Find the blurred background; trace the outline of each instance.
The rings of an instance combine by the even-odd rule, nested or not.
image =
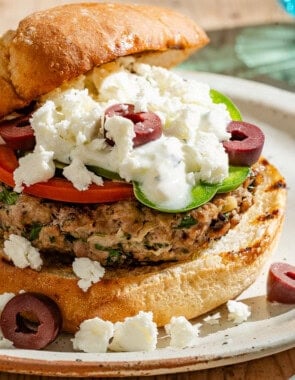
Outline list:
[[[181,65],[181,69],[218,73],[235,76],[262,82],[295,92],[295,0],[148,0],[136,0],[135,3],[141,3],[159,5],[174,8],[188,15],[200,24],[207,32],[211,40],[211,44],[194,55],[187,61]],[[0,12],[1,16],[0,29],[0,34],[10,28],[15,28],[19,20],[34,11],[69,2],[79,2],[83,0],[0,0]],[[289,11],[289,13],[282,7],[283,2]],[[121,2],[131,2],[132,0],[123,1]]]

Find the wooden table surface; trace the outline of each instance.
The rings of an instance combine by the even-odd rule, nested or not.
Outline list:
[[[147,1],[136,0],[137,4],[141,2],[167,6],[175,8],[195,19],[207,30],[213,30],[240,26],[253,25],[275,22],[286,22],[290,21],[290,17],[284,13],[274,0],[159,0],[145,0]],[[225,379],[238,380],[275,380],[288,379],[295,374],[295,348],[268,357],[234,365],[182,374],[154,376],[149,379],[156,380],[176,379],[179,380],[221,380]],[[1,16],[0,29],[0,34],[10,28],[15,28],[19,20],[26,15],[38,9],[42,9],[70,1],[58,0],[0,0],[0,12]],[[46,379],[46,377],[0,373],[0,379],[4,380],[31,380]],[[132,379],[143,379],[140,376]],[[72,2],[79,2],[79,0],[72,0]]]

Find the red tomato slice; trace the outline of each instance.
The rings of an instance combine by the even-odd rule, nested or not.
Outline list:
[[[47,182],[38,183],[24,188],[23,192],[32,195],[53,200],[66,202],[79,203],[100,203],[117,201],[127,199],[134,198],[132,185],[124,182],[119,182],[105,181],[103,186],[91,184],[87,190],[83,191],[77,190],[67,179],[54,177]],[[14,187],[13,171],[18,167],[18,162],[14,152],[12,149],[4,145],[0,146],[0,181],[10,186]]]
[[[76,203],[99,203],[116,201],[133,198],[133,186],[127,183],[119,182],[105,181],[103,186],[99,186],[92,183],[86,191],[80,191],[75,188],[72,183],[62,178],[51,178],[48,182],[38,183],[24,188],[23,192],[32,195],[53,200]]]
[[[14,187],[13,171],[19,166],[18,161],[14,152],[12,149],[4,145],[0,145],[0,181],[10,186]]]

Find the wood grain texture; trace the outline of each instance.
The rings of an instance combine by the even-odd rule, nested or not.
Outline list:
[[[210,30],[240,26],[274,22],[287,22],[292,19],[285,14],[277,4],[276,0],[137,0],[136,3],[144,3],[157,4],[175,8],[188,15],[200,23],[205,29]],[[181,374],[154,376],[148,378],[142,377],[129,378],[132,380],[142,380],[146,379],[153,380],[288,380],[291,376],[295,375],[295,347],[293,349],[264,358],[234,365],[211,369]],[[1,16],[0,29],[0,34],[10,28],[15,28],[19,20],[28,14],[36,10],[42,9],[59,4],[70,2],[69,0],[0,0],[0,12]],[[49,380],[53,377],[46,377],[0,373],[0,380]],[[71,0],[71,2],[79,2],[82,0]],[[74,379],[69,377],[63,379],[67,380]]]

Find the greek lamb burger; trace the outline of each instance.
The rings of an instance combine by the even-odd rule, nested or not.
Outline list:
[[[183,79],[169,69],[209,42],[205,32],[188,18],[171,10],[141,5],[88,3],[66,5],[35,13],[21,21],[16,31],[9,31],[0,39],[0,134],[2,142],[0,149],[0,230],[1,236],[0,293],[26,293],[47,296],[57,304],[61,312],[63,331],[76,332],[83,320],[96,317],[115,322],[143,311],[151,311],[158,326],[168,323],[172,316],[196,317],[237,296],[254,281],[277,241],[283,220],[285,204],[285,181],[275,167],[260,157],[264,139],[261,129],[242,120],[240,113],[230,100],[205,84]]]

